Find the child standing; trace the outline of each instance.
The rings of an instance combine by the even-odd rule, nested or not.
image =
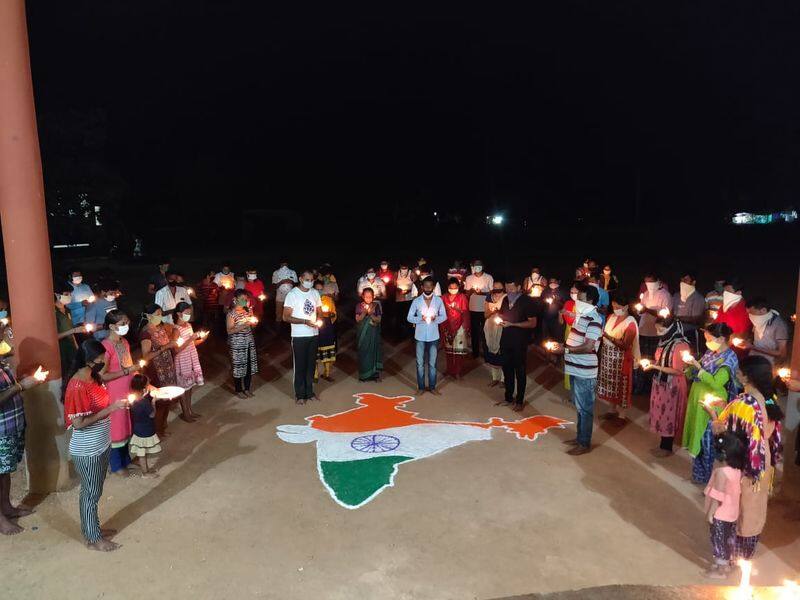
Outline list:
[[[153,478],[158,476],[154,469],[148,467],[148,457],[161,452],[160,441],[155,428],[155,408],[153,400],[149,392],[149,380],[145,375],[137,374],[132,377],[130,387],[133,401],[130,406],[133,434],[129,443],[130,452],[132,459],[137,459],[142,472],[142,476]]]
[[[717,459],[708,485],[705,490],[705,508],[707,521],[710,525],[710,538],[713,556],[713,563],[706,574],[709,578],[724,579],[730,573],[736,536],[741,490],[742,470],[745,464],[745,443],[739,435],[731,431],[726,431],[716,437],[714,446]]]

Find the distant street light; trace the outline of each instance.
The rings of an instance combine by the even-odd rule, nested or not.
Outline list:
[[[503,221],[504,220],[502,215],[493,215],[491,219],[492,224],[497,226],[502,225]]]

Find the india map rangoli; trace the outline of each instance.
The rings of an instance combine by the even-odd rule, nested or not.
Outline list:
[[[355,394],[358,407],[328,416],[316,415],[306,418],[308,425],[279,425],[276,434],[284,441],[292,443],[316,442],[318,471],[320,479],[333,499],[344,508],[355,509],[368,503],[388,487],[392,487],[400,464],[425,458],[468,442],[490,440],[495,427],[515,434],[518,439],[533,441],[552,427],[562,428],[570,422],[554,417],[539,415],[515,421],[507,421],[495,417],[485,423],[473,422],[451,422],[419,418],[416,413],[404,409],[405,405],[415,399],[410,396],[388,397],[371,393]]]

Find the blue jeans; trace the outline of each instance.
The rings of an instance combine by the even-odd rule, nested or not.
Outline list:
[[[437,376],[436,365],[439,341],[424,341],[416,340],[416,356],[417,378],[418,389],[422,390],[427,389],[433,390],[436,386]],[[425,386],[425,373],[426,359],[425,361],[426,350],[428,355],[427,361],[428,387]]]
[[[579,445],[588,448],[590,447],[593,427],[593,415],[595,399],[596,378],[583,378],[570,375],[571,399],[576,408],[577,416],[577,440]]]

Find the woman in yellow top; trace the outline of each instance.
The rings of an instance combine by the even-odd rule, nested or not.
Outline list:
[[[336,327],[337,315],[335,302],[332,294],[325,293],[325,282],[319,278],[313,285],[320,295],[321,300],[322,324],[319,330],[317,357],[317,364],[313,380],[317,381],[320,376],[327,381],[332,382],[331,369],[336,360],[337,342]]]

